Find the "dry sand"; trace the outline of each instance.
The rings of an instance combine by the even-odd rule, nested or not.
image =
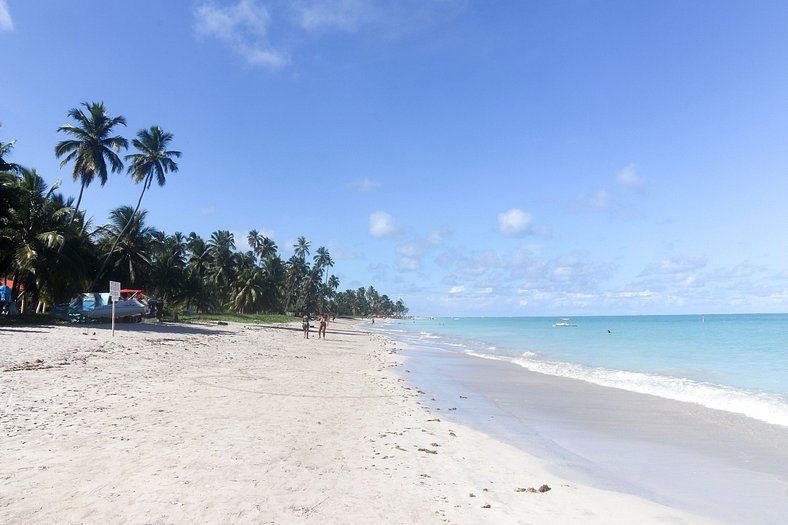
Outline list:
[[[109,326],[0,327],[0,523],[162,523],[300,523],[341,524],[524,523],[708,523],[704,519],[633,496],[568,482],[553,475],[536,458],[475,430],[442,420],[440,412],[427,408],[423,395],[405,382],[407,364],[391,340],[364,331],[349,320],[329,324],[327,340],[303,339],[299,324],[275,326],[213,325],[120,325],[113,339]],[[544,485],[552,489],[544,493],[524,491]]]

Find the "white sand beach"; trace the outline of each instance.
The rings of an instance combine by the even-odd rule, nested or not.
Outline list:
[[[393,341],[365,331],[352,321],[330,323],[327,340],[303,339],[298,324],[275,326],[156,324],[120,325],[113,338],[109,326],[0,327],[0,523],[145,524],[214,523],[352,523],[357,524],[508,523],[709,523],[706,519],[630,495],[578,484],[552,475],[536,457],[462,425],[445,420],[407,380],[407,362]],[[544,485],[551,487],[547,492],[529,492]]]

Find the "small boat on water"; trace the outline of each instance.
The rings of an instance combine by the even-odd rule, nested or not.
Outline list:
[[[571,319],[569,318],[560,318],[560,320],[552,325],[554,327],[576,327],[577,325],[573,323],[571,323]]]

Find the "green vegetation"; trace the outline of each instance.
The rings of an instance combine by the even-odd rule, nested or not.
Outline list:
[[[184,314],[179,316],[179,321],[184,322],[232,322],[250,324],[267,324],[295,322],[295,319],[291,316],[276,314],[247,314],[227,313],[225,314]]]
[[[135,208],[124,204],[111,211],[107,224],[94,226],[80,207],[83,192],[97,177],[103,187],[110,173],[122,173],[124,166],[119,153],[128,148],[128,140],[114,133],[116,127],[127,124],[124,116],[110,117],[103,103],[82,103],[84,110],[73,108],[67,114],[76,123],[57,128],[69,138],[58,143],[54,150],[62,166],[72,164],[72,178],[81,183],[78,200],[57,193],[58,184],[49,187],[36,171],[8,161],[15,142],[0,142],[0,277],[13,279],[13,297],[23,292],[27,312],[42,312],[82,291],[101,291],[109,280],[120,281],[125,288],[141,289],[165,302],[168,318],[178,313],[181,320],[229,320],[241,322],[283,322],[302,312],[329,312],[339,316],[405,315],[408,311],[401,299],[394,301],[371,286],[339,292],[339,278],[328,273],[335,263],[326,247],[320,246],[310,260],[311,242],[302,236],[294,246],[294,255],[285,261],[280,256],[275,242],[253,230],[247,238],[251,251],[238,252],[232,232],[217,229],[207,240],[193,232],[187,235],[180,232],[169,234],[145,223],[147,212],[140,208],[144,194],[154,180],[163,187],[167,174],[177,173],[180,152],[168,149],[175,136],[155,126],[139,131],[132,143],[137,152],[125,155],[126,173],[143,186]],[[233,311],[233,318],[204,318],[205,314],[225,314]]]

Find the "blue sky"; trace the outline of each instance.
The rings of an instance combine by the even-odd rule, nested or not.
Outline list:
[[[342,289],[371,285],[393,298],[402,297],[415,315],[564,315],[788,311],[788,31],[788,2],[675,1],[249,0],[107,2],[98,0],[0,0],[0,47],[3,81],[0,85],[0,141],[18,140],[10,160],[35,168],[51,183],[61,178],[64,194],[77,196],[78,187],[52,153],[68,110],[84,101],[104,101],[110,113],[127,117],[126,137],[154,123],[175,134],[173,148],[183,151],[179,171],[144,196],[150,224],[170,233],[194,231],[207,238],[216,229],[232,230],[241,249],[252,228],[273,237],[286,259],[299,235],[330,249]],[[113,174],[105,187],[88,187],[82,202],[95,223],[104,223],[111,208],[136,202],[139,190],[126,174]]]

